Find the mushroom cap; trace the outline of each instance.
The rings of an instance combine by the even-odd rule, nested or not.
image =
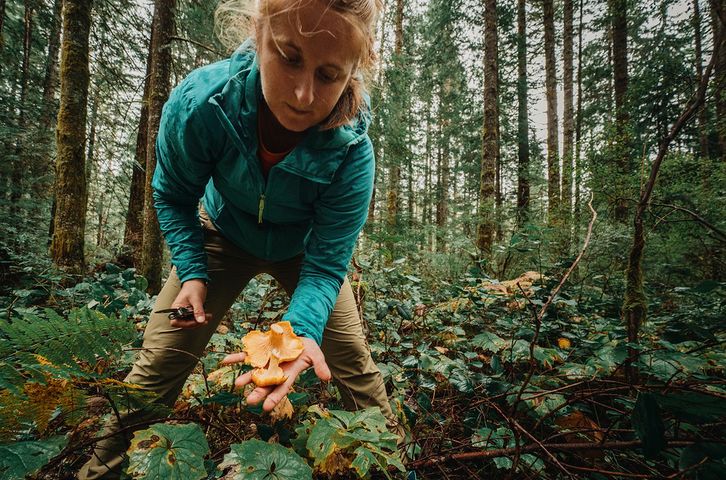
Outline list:
[[[279,322],[272,325],[269,331],[263,332],[257,330],[250,332],[243,338],[244,350],[247,354],[245,361],[246,363],[258,368],[262,368],[266,366],[269,360],[272,355],[276,356],[280,362],[295,360],[303,351],[303,345],[302,340],[295,335],[289,322]]]

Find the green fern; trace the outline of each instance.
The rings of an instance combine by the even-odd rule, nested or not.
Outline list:
[[[66,318],[47,308],[42,316],[27,314],[8,322],[0,322],[0,383],[0,387],[9,388],[17,384],[19,372],[24,377],[30,377],[36,380],[41,380],[49,373],[55,378],[86,377],[97,378],[94,368],[99,361],[109,362],[121,356],[123,346],[133,341],[137,334],[133,324],[123,317],[119,318],[106,316],[102,313],[84,308],[71,310]]]

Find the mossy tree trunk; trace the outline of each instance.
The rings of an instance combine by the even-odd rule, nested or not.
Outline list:
[[[152,29],[154,33],[151,45],[151,70],[149,92],[148,123],[146,150],[143,241],[140,273],[147,278],[149,284],[148,289],[149,293],[157,293],[161,287],[161,275],[162,241],[153,200],[151,182],[156,165],[155,146],[163,106],[168,98],[170,89],[171,59],[170,43],[175,29],[175,18],[176,0],[155,0],[154,16]]]
[[[632,172],[630,153],[629,115],[627,103],[628,79],[628,64],[627,57],[628,53],[627,38],[627,0],[608,0],[609,12],[611,21],[613,68],[613,85],[615,104],[615,124],[613,146],[614,163],[617,167],[615,174],[615,219],[624,222],[628,216],[627,191],[628,179]]]
[[[545,57],[545,81],[547,105],[547,140],[548,204],[548,223],[556,223],[560,206],[560,184],[558,122],[557,102],[557,86],[555,56],[556,39],[555,34],[553,0],[543,0],[544,41]]]
[[[499,147],[498,128],[499,119],[498,100],[498,74],[497,61],[498,49],[496,0],[486,0],[485,5],[484,101],[482,153],[480,167],[479,204],[477,236],[477,245],[481,259],[490,257],[496,229],[494,214],[495,202],[495,180]]]
[[[629,256],[626,274],[626,286],[622,311],[622,316],[627,328],[629,346],[625,372],[632,385],[638,381],[638,370],[636,364],[638,353],[637,347],[640,328],[646,320],[647,312],[647,300],[645,295],[642,263],[644,254],[645,242],[644,215],[648,207],[659,172],[661,166],[670,145],[684,127],[696,114],[703,105],[709,78],[722,48],[723,32],[718,32],[714,40],[713,56],[705,70],[695,93],[688,102],[683,112],[659,143],[658,153],[651,166],[648,179],[642,190],[635,212],[634,225],[633,243]]]
[[[716,61],[714,69],[714,84],[713,89],[715,96],[716,121],[715,122],[719,148],[718,157],[722,161],[726,161],[726,44],[726,36],[721,34],[724,27],[723,19],[726,14],[726,0],[712,0],[711,5],[712,28],[714,38],[721,38],[720,42],[719,55]]]
[[[152,23],[149,51],[147,56],[146,73],[144,83],[141,109],[136,142],[135,156],[132,168],[132,179],[124,232],[124,255],[119,259],[122,263],[139,268],[141,263],[143,232],[143,220],[144,206],[146,153],[148,129],[148,116],[151,70],[152,47],[154,36],[154,29]]]
[[[529,143],[528,100],[527,67],[527,43],[526,20],[526,0],[518,0],[517,5],[517,68],[518,72],[517,87],[518,113],[518,160],[517,183],[517,214],[518,222],[521,226],[526,220],[528,216],[530,194],[529,171],[529,158],[530,154]]]
[[[564,0],[563,31],[563,93],[564,99],[563,122],[562,182],[561,205],[561,217],[564,231],[565,249],[569,250],[572,207],[573,158],[574,128],[573,61],[573,23],[574,11],[573,0]]]
[[[55,182],[56,204],[53,220],[54,228],[51,246],[51,257],[56,265],[74,273],[81,273],[84,267],[84,239],[87,199],[87,193],[85,157],[87,106],[89,79],[89,37],[91,22],[92,0],[65,0],[63,10],[63,41],[61,49],[61,96],[56,139],[57,145],[56,178]]]

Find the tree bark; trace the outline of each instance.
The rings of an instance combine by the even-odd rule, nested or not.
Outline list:
[[[517,86],[518,108],[518,175],[517,198],[518,224],[522,225],[528,217],[530,192],[529,179],[529,149],[528,98],[527,65],[526,0],[518,0],[517,11],[517,23],[518,27],[517,40],[518,81]]]
[[[609,11],[611,19],[613,67],[613,84],[615,104],[615,136],[613,144],[614,148],[613,153],[617,167],[615,183],[616,187],[615,196],[615,218],[621,221],[625,221],[628,215],[627,194],[627,180],[632,171],[630,156],[629,134],[628,130],[629,116],[627,102],[628,79],[627,50],[627,0],[608,0]]]
[[[27,105],[26,105],[28,89],[30,69],[30,55],[32,43],[33,20],[35,5],[34,0],[24,0],[24,7],[23,57],[21,70],[19,110],[17,123],[18,131],[11,181],[11,193],[10,197],[11,203],[18,203],[24,192],[23,172],[29,163],[26,157],[27,152],[25,146],[27,133],[25,128],[27,119]]]
[[[694,10],[692,20],[694,35],[695,61],[695,66],[696,82],[700,83],[702,76],[702,47],[701,24],[701,17],[699,4],[699,0],[692,0]],[[701,158],[705,159],[709,157],[708,147],[707,124],[707,107],[705,104],[698,113],[698,130],[700,153]]]
[[[132,167],[132,178],[125,225],[124,238],[124,252],[118,260],[122,264],[139,268],[141,264],[143,232],[143,225],[146,155],[148,128],[148,115],[151,71],[152,49],[154,34],[154,27],[152,22],[144,83],[139,123],[137,133],[135,157]]]
[[[544,39],[545,47],[545,64],[546,76],[545,80],[547,104],[547,160],[548,182],[548,199],[549,203],[548,214],[548,223],[556,223],[560,204],[560,185],[558,123],[557,103],[557,88],[555,54],[555,34],[553,0],[543,0]]]
[[[584,0],[579,0],[579,7],[578,34],[578,43],[577,90],[577,108],[575,134],[576,140],[576,147],[574,164],[574,214],[575,238],[579,238],[579,232],[581,216],[581,206],[580,191],[582,175],[581,166],[582,122],[582,43],[583,21],[583,6]]]
[[[385,1],[380,16],[380,48],[378,56],[379,61],[377,63],[376,83],[379,88],[376,96],[372,98],[372,102],[377,97],[379,104],[383,101],[382,95],[383,75],[382,61],[386,43],[385,12],[386,5]],[[380,180],[381,171],[380,167],[382,159],[381,152],[381,140],[379,136],[374,144],[374,155],[376,160],[374,180],[374,186],[368,212],[368,225],[371,225],[375,218],[375,209],[377,193],[381,183]],[[380,115],[376,115],[374,121],[379,133],[382,131]],[[374,112],[377,105],[373,104]]]
[[[149,281],[148,292],[155,295],[161,288],[161,273],[162,241],[157,217],[153,202],[153,194],[151,183],[156,164],[155,144],[160,122],[162,108],[169,95],[170,87],[171,61],[171,51],[169,47],[175,28],[175,22],[174,15],[176,7],[176,0],[156,0],[154,10],[154,34],[152,46],[151,74],[150,81],[148,127],[146,153],[146,168],[143,239],[141,274]]]
[[[446,107],[445,105],[446,97],[450,94],[446,91],[450,88],[450,83],[444,82],[439,89],[439,100],[438,117],[439,137],[437,169],[437,193],[436,216],[436,251],[442,253],[446,251],[446,234],[445,229],[449,212],[448,207],[449,173],[450,175],[448,120],[443,111]]]
[[[60,44],[62,0],[53,0],[53,16],[51,25],[43,86],[43,97],[40,116],[40,132],[43,154],[33,164],[33,170],[32,177],[34,181],[33,191],[36,198],[42,198],[47,196],[49,191],[52,202],[56,202],[52,189],[51,180],[54,167],[53,162],[53,134],[57,117],[57,105],[55,97],[58,81],[58,56]]]
[[[485,0],[485,43],[484,66],[484,106],[482,152],[480,166],[479,206],[477,237],[477,242],[480,258],[486,258],[490,256],[496,230],[494,215],[495,198],[496,192],[495,187],[498,150],[498,77],[497,58],[498,50],[496,0]]]
[[[2,52],[4,45],[4,24],[5,14],[6,0],[0,0],[0,52]]]
[[[573,19],[574,13],[573,0],[564,0],[563,37],[563,58],[564,62],[563,69],[564,106],[563,117],[563,145],[562,178],[562,190],[561,205],[563,225],[566,230],[566,239],[569,247],[569,231],[571,223],[572,207],[573,142],[574,138],[573,74]]]
[[[714,67],[714,80],[713,91],[715,92],[716,128],[719,148],[718,157],[722,162],[726,160],[726,44],[726,37],[721,33],[724,26],[723,20],[726,13],[726,0],[712,0],[711,5],[712,28],[714,38],[720,38],[719,54]]]
[[[43,108],[41,116],[41,126],[44,131],[52,130],[57,114],[57,107],[55,103],[55,93],[58,81],[58,57],[60,42],[61,26],[62,0],[54,0],[53,7],[53,17],[49,39],[48,50],[43,87]]]
[[[389,167],[387,203],[387,224],[391,227],[397,227],[398,221],[400,202],[399,195],[401,171],[400,166],[401,159],[396,155],[388,155],[390,163]],[[397,77],[395,81],[400,83],[400,71],[402,67],[403,27],[404,0],[396,0],[395,30],[393,67],[396,71]],[[395,122],[394,128],[399,129],[404,127],[404,122]],[[393,114],[395,118],[401,118],[404,112],[396,111]],[[398,108],[404,104],[398,99],[395,104]],[[399,135],[402,133],[397,131],[393,135]]]
[[[56,207],[53,220],[54,230],[51,248],[51,257],[56,265],[73,273],[82,273],[85,266],[84,255],[84,236],[86,219],[87,191],[85,168],[85,158],[87,102],[89,81],[89,37],[91,21],[92,0],[65,0],[63,11],[63,41],[61,49],[61,96],[57,132],[56,195]]]

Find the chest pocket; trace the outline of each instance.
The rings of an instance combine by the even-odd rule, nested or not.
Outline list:
[[[319,193],[319,185],[313,182],[279,168],[276,168],[269,174],[265,200],[265,218],[274,223],[294,223],[309,222],[314,217],[313,204]]]

